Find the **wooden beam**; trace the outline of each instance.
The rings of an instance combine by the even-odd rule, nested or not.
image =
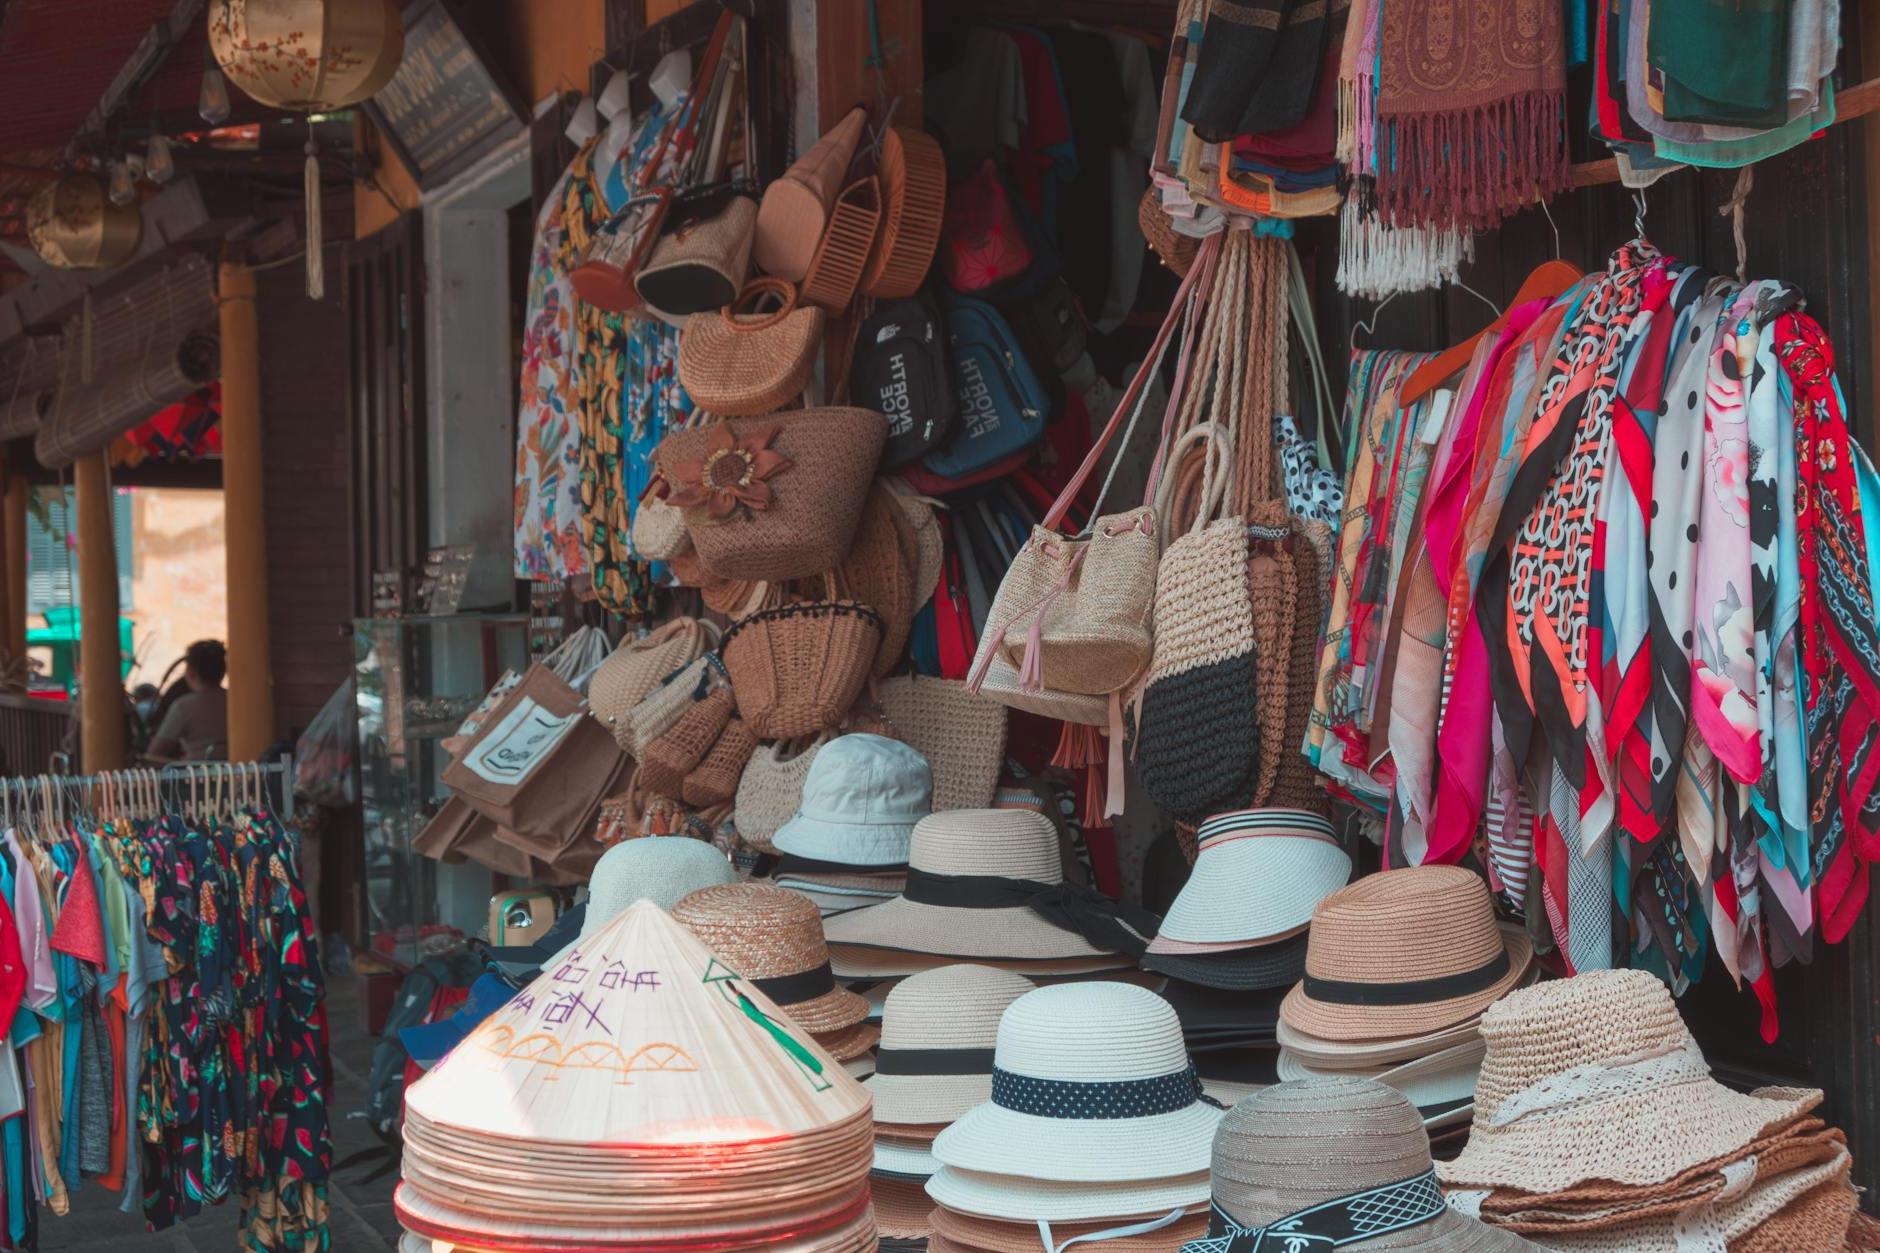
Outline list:
[[[825,131],[857,104],[867,105],[876,124],[890,103],[894,104],[894,124],[921,128],[924,116],[923,89],[925,74],[923,58],[921,0],[820,0],[816,7],[817,132]]]
[[[126,735],[119,623],[118,575],[112,516],[112,491],[109,480],[108,449],[81,457],[74,465],[80,601],[80,696],[83,769],[94,772],[116,770],[125,767]]]
[[[1880,109],[1880,78],[1873,78],[1838,92],[1835,98],[1835,124],[1862,118]],[[1572,165],[1569,172],[1569,188],[1573,190],[1620,182],[1620,175],[1616,157]]]
[[[226,555],[229,761],[257,760],[274,740],[275,726],[271,666],[262,445],[262,427],[256,275],[233,245],[219,266],[219,292]]]

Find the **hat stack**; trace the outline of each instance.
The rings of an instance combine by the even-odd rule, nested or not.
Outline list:
[[[753,983],[719,960],[692,934],[644,899],[580,946],[579,960],[545,974],[484,1023],[407,1092],[402,1175],[395,1199],[399,1222],[408,1231],[462,1248],[512,1252],[576,1247],[601,1253],[763,1250],[804,1253],[863,1253],[877,1241],[868,1188],[873,1132],[868,1093]]]
[[[776,830],[770,841],[782,856],[776,883],[806,895],[828,916],[876,905],[895,897],[904,887],[911,837],[917,822],[932,811],[933,777],[927,760],[906,744],[877,734],[842,735],[821,747],[810,764],[796,815]]]
[[[1515,1253],[1536,1248],[1529,1241],[1447,1208],[1433,1171],[1429,1140],[1419,1113],[1401,1093],[1375,1082],[1347,1076],[1288,1082],[1245,1098],[1222,1119],[1213,1142],[1208,1236],[1186,1245],[1182,1253],[1225,1253],[1229,1250],[1348,1250],[1354,1253]]]
[[[1068,1242],[1104,1241],[1102,1248],[1167,1253],[1205,1232],[1209,1150],[1222,1110],[1204,1098],[1172,1007],[1146,988],[1094,981],[1042,988],[1015,1000],[999,1022],[989,1101],[967,1112],[937,1137],[932,1151],[940,1166],[926,1187],[935,1202],[933,1249],[1053,1253]]]
[[[708,888],[688,895],[673,908],[672,917],[690,929],[726,966],[750,981],[853,1074],[857,1063],[865,1063],[881,1031],[868,1023],[868,1000],[834,983],[819,911],[809,900],[795,893],[772,885],[745,883]]]
[[[1551,1249],[1649,1253],[1703,1247],[1742,1253],[1843,1249],[1855,1220],[1856,1204],[1844,1136],[1810,1115],[1823,1098],[1818,1090],[1767,1088],[1744,1095],[1717,1083],[1663,983],[1646,971],[1593,972],[1513,993],[1487,1013],[1480,1026],[1486,1043],[1470,1141],[1457,1159],[1436,1168],[1454,1206]]]
[[[1487,885],[1476,873],[1455,866],[1423,866],[1370,875],[1331,894],[1318,907],[1310,925],[1304,977],[1282,1001],[1277,1032],[1280,1076],[1289,1080],[1327,1074],[1360,1075],[1397,1087],[1417,1103],[1430,1130],[1460,1126],[1468,1120],[1482,1048],[1478,1027],[1484,1010],[1529,977],[1533,949],[1523,933],[1498,925]]]
[[[1347,883],[1353,866],[1326,818],[1302,809],[1266,808],[1219,814],[1200,824],[1195,866],[1142,960],[1144,969],[1170,976],[1164,995],[1177,1009],[1189,1047],[1205,1079],[1237,1097],[1253,1087],[1276,1081],[1277,1013],[1286,990],[1304,975],[1308,925],[1319,902]]]
[[[896,985],[888,995],[875,1073],[863,1082],[873,1095],[876,1129],[873,1189],[878,1225],[886,1247],[923,1241],[933,1234],[929,1216],[934,1207],[923,1188],[938,1166],[930,1150],[936,1136],[964,1113],[989,1099],[998,1026],[1006,1007],[1035,988],[1025,977],[991,967],[961,963],[912,976]]]
[[[1000,967],[1037,979],[1132,969],[1157,922],[1153,914],[1108,900],[1096,891],[1064,883],[1056,828],[1040,813],[1011,808],[945,811],[921,819],[913,830],[904,892],[884,904],[826,919],[826,930],[838,979],[894,978],[964,960]]]

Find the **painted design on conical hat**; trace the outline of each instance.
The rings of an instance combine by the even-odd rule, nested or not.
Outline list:
[[[868,1091],[761,991],[649,900],[633,904],[602,931],[576,945],[410,1088],[408,1109],[430,1124],[503,1139],[617,1147],[739,1144],[799,1137],[835,1126],[870,1108]]]

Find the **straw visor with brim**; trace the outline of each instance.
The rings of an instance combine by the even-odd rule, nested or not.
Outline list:
[[[1204,821],[1197,830],[1199,852],[1192,874],[1171,907],[1149,952],[1171,951],[1170,943],[1262,945],[1295,934],[1311,921],[1316,906],[1350,879],[1351,863],[1327,819],[1304,810],[1269,808],[1219,814]]]
[[[1424,866],[1369,875],[1327,897],[1316,912],[1309,934],[1305,978],[1281,1005],[1282,1022],[1321,1040],[1350,1041],[1388,1039],[1429,1033],[1471,1019],[1521,982],[1532,960],[1532,945],[1523,934],[1498,927],[1486,883],[1472,871],[1454,866]]]
[[[673,907],[672,917],[690,929],[724,964],[754,983],[781,1006],[797,1024],[819,1036],[857,1026],[869,1016],[866,999],[834,984],[818,907],[800,895],[769,884],[741,883],[709,888],[690,894]],[[839,1059],[858,1055],[867,1044],[845,1054],[831,1050]]]
[[[1332,1201],[1426,1176],[1432,1166],[1428,1138],[1416,1109],[1400,1094],[1375,1082],[1351,1078],[1324,1078],[1279,1085],[1244,1099],[1223,1119],[1213,1144],[1212,1178],[1214,1206],[1241,1227],[1262,1228]],[[1443,1207],[1431,1184],[1421,1199],[1434,1202],[1434,1213],[1417,1224],[1338,1247],[1356,1251],[1415,1250],[1431,1253],[1498,1253],[1535,1248],[1528,1241]]]
[[[947,1209],[985,1218],[1019,1222],[1065,1222],[1107,1220],[1135,1217],[1160,1218],[1175,1208],[1205,1205],[1209,1194],[1209,1176],[1207,1171],[1135,1182],[1065,1183],[966,1170],[943,1165],[926,1184],[928,1195]]]
[[[838,969],[869,965],[866,956],[845,964],[843,949],[880,949],[967,959],[1030,961],[1103,958],[1112,956],[1074,932],[1057,926],[1026,905],[983,907],[933,902],[959,899],[959,880],[996,879],[1033,883],[1044,889],[1064,882],[1056,832],[1049,819],[1030,810],[954,810],[925,817],[915,827],[910,848],[908,885],[902,896],[877,906],[827,920],[826,935],[836,953]],[[1134,964],[1125,959],[1116,959],[1119,966]],[[856,970],[857,976],[877,972]]]
[[[1772,1088],[1742,1095],[1715,1081],[1662,981],[1644,971],[1596,971],[1514,993],[1485,1014],[1480,1028],[1488,1046],[1476,1092],[1476,1108],[1470,1140],[1459,1158],[1438,1168],[1445,1184],[1552,1193],[1595,1179],[1640,1186],[1658,1183],[1708,1160],[1729,1154],[1820,1103],[1820,1091]]]
[[[895,986],[886,999],[876,1072],[866,1083],[874,1099],[874,1115],[878,1124],[948,1124],[991,1096],[991,1070],[1001,1016],[1013,1002],[1036,987],[1021,975],[988,966],[958,964],[911,976]]]
[[[991,1101],[973,1108],[935,1139],[934,1154],[945,1165],[971,1171],[1067,1182],[1156,1180],[1205,1169],[1208,1139],[1222,1112],[1204,1100],[1172,1007],[1149,990],[1118,983],[1083,983],[1039,989],[1016,1000],[1000,1019]]]

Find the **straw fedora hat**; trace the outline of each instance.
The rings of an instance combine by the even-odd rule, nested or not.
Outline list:
[[[1265,1230],[1279,1236],[1316,1236],[1301,1248],[1333,1248],[1362,1251],[1416,1250],[1428,1253],[1501,1253],[1536,1248],[1526,1240],[1448,1209],[1433,1174],[1428,1138],[1418,1112],[1403,1095],[1374,1081],[1338,1076],[1281,1084],[1244,1099],[1222,1120],[1213,1142],[1211,1238],[1185,1245],[1184,1253],[1216,1253],[1242,1232]]]
[[[993,1059],[1001,1016],[1014,1001],[1035,989],[1033,982],[1015,973],[983,965],[957,964],[912,976],[896,985],[887,997],[875,1073],[865,1084],[874,1096],[874,1113],[877,1124],[947,1124],[991,1097]]]
[[[1776,1124],[1799,1116],[1822,1100],[1818,1090],[1769,1088],[1742,1095],[1717,1083],[1662,981],[1645,971],[1599,971],[1513,993],[1485,1014],[1480,1028],[1486,1044],[1470,1141],[1457,1159],[1438,1168],[1445,1184],[1470,1188],[1509,1188],[1548,1194],[1594,1179],[1641,1186],[1660,1182],[1700,1163],[1735,1152]]]
[[[848,867],[890,867],[908,862],[910,840],[916,823],[931,812],[933,783],[929,764],[914,748],[883,736],[863,733],[840,736],[823,746],[810,765],[796,815],[777,830],[771,840],[779,851],[796,857]]]
[[[942,1164],[963,1170],[1064,1182],[1132,1182],[1164,1179],[1206,1169],[1208,1138],[1222,1111],[1204,1100],[1172,1006],[1147,989],[1116,983],[1082,983],[1043,988],[1014,1000],[999,1022],[990,1100],[966,1113],[935,1139],[934,1154]]]
[[[1193,870],[1148,949],[1150,954],[1179,951],[1178,943],[1247,948],[1294,936],[1308,925],[1318,904],[1349,881],[1352,864],[1328,819],[1305,810],[1263,807],[1208,817],[1197,829],[1198,853]]]
[[[820,1037],[862,1024],[870,1012],[866,999],[835,984],[818,909],[802,896],[770,884],[742,883],[707,888],[689,895],[672,907],[672,917],[690,929],[723,963],[760,988],[799,1025]],[[848,1054],[855,1056],[870,1046],[866,1042]]]
[[[1424,866],[1372,874],[1333,893],[1320,904],[1310,928],[1305,977],[1281,1005],[1282,1022],[1321,1040],[1364,1041],[1427,1034],[1471,1019],[1522,981],[1532,961],[1532,947],[1525,935],[1498,927],[1486,883],[1472,871],[1456,866]]]
[[[906,888],[900,897],[874,907],[828,919],[826,927],[839,973],[852,963],[856,975],[914,972],[871,970],[868,959],[846,962],[855,949],[877,949],[1001,963],[1075,961],[1092,970],[1133,965],[1133,958],[1117,956],[1132,941],[1138,952],[1154,929],[1154,916],[1116,905],[1093,891],[1064,884],[1056,827],[1040,813],[1016,809],[952,810],[921,819],[912,835]],[[1068,929],[1072,917],[1088,924],[1080,931]],[[1086,936],[1095,933],[1111,947],[1100,947]]]
[[[877,1024],[863,1022],[829,1032],[811,1032],[819,1044],[844,1065],[844,1070],[859,1081],[874,1071],[872,1051],[879,1039],[880,1029]]]
[[[1393,1066],[1344,1071],[1314,1067],[1283,1048],[1279,1051],[1277,1069],[1282,1082],[1329,1077],[1367,1078],[1403,1093],[1421,1113],[1426,1129],[1439,1129],[1465,1122],[1472,1116],[1474,1093],[1486,1045],[1478,1038]]]

